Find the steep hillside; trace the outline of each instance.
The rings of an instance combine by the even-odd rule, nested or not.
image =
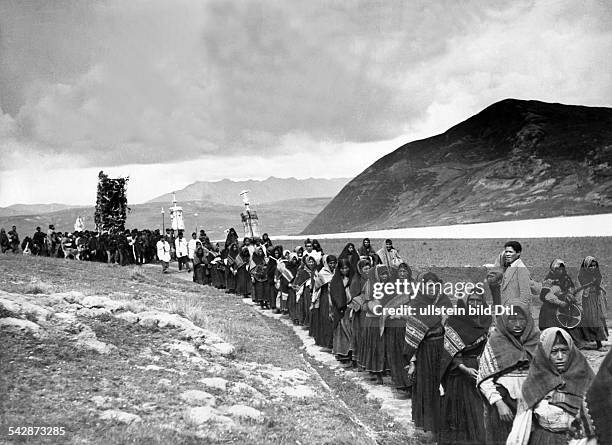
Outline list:
[[[612,109],[507,99],[491,106],[440,135],[406,144],[374,163],[349,183],[305,229],[303,233],[317,233],[437,225],[612,212]]]

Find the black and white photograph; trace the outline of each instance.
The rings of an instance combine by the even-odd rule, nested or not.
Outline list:
[[[612,0],[0,0],[0,444],[139,445],[260,444],[442,445],[612,445],[612,216]]]

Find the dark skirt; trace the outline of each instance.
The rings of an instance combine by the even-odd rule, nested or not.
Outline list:
[[[556,317],[556,314],[558,306],[552,304],[547,302],[544,302],[541,307],[538,319],[538,326],[541,331],[548,328],[553,327],[562,327],[559,323]]]
[[[462,372],[457,367],[447,373],[444,380],[445,395],[441,399],[441,409],[440,416],[442,420],[438,440],[438,445],[455,444],[472,445],[485,444],[483,401],[473,379]],[[478,357],[464,357],[464,365],[476,369],[478,368]]]
[[[346,310],[344,314],[333,333],[333,353],[339,360],[352,358],[352,321],[350,318],[350,310]]]
[[[203,284],[206,285],[210,285],[211,283],[211,279],[210,266],[208,265],[204,265],[204,271]]]
[[[204,284],[205,276],[205,266],[201,263],[196,265],[195,265],[193,269],[193,281],[199,284]]]
[[[252,287],[253,291],[252,296],[252,301],[256,303],[260,303],[265,301],[265,297],[264,292],[265,294],[265,289],[267,286],[267,282],[265,281],[257,281],[257,280],[253,283]]]
[[[412,385],[412,381],[408,377],[407,368],[410,362],[410,358],[403,353],[405,340],[406,323],[404,320],[392,319],[394,320],[387,319],[384,333],[385,341],[386,360],[389,366],[394,387],[399,388],[405,388]]]
[[[226,287],[230,292],[235,292],[236,290],[236,275],[234,275],[229,267],[226,267],[225,273]]]
[[[298,322],[302,325],[309,327],[310,325],[310,311],[311,299],[312,295],[309,287],[305,287],[303,292],[299,301],[296,301],[297,315]]]
[[[236,293],[242,296],[246,297],[251,294],[251,278],[245,266],[238,268],[236,276]]]
[[[485,408],[484,412],[485,420],[485,427],[486,445],[505,445],[507,438],[511,431],[512,427],[512,422],[504,422],[500,419],[498,411],[496,406],[485,402]],[[517,402],[510,397],[506,389],[501,385],[496,385],[497,390],[502,397],[503,402],[510,408],[513,415],[516,415]]]
[[[315,340],[317,345],[327,348],[332,348],[334,339],[333,324],[329,316],[330,310],[328,285],[325,285],[321,290],[319,301],[319,306],[318,313],[319,317]]]
[[[218,271],[216,265],[212,264],[210,267],[211,286],[218,288],[219,286],[219,278]]]
[[[365,311],[353,312],[352,323],[352,335],[351,339],[352,345],[352,354],[353,360],[355,360],[358,366],[362,369],[362,346],[364,333],[365,317]]]
[[[362,346],[360,350],[361,356],[361,363],[366,371],[379,373],[389,370],[387,365],[385,362],[385,345],[384,336],[380,336],[379,317],[367,317],[366,315],[365,319],[362,340]]]
[[[224,289],[226,286],[225,268],[219,267],[217,268],[218,280],[218,284],[216,287],[220,289]]]
[[[439,432],[440,420],[440,409],[441,399],[439,391],[440,379],[440,364],[441,354],[443,347],[443,337],[432,340],[423,340],[420,344],[416,353],[416,370],[415,379],[412,389],[412,418],[416,427],[435,433]]]
[[[287,309],[289,313],[289,316],[291,320],[297,323],[298,319],[295,290],[291,287],[288,290],[287,305]]]
[[[320,320],[319,312],[319,308],[313,307],[310,311],[310,323],[308,333],[309,331],[309,336],[313,337],[314,341],[315,339],[315,344],[317,344],[317,332],[319,328]]]
[[[266,302],[271,309],[276,309],[276,300],[277,290],[275,286],[274,279],[267,278],[269,279],[266,283],[266,286],[264,290],[264,297]]]
[[[598,293],[585,291],[585,295],[582,300],[582,304],[583,314],[580,328],[583,339],[590,342],[607,340],[608,336],[608,332],[606,323],[605,316],[600,305]]]

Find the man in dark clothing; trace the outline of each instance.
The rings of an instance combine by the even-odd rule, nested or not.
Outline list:
[[[19,237],[16,228],[13,224],[12,229],[12,230],[8,232],[9,241],[10,247],[14,254],[19,252]]]
[[[32,239],[33,245],[33,254],[39,256],[46,255],[45,250],[45,242],[46,234],[41,231],[41,227],[38,225]]]

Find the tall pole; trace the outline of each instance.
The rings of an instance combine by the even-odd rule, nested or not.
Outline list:
[[[162,237],[165,233],[165,212],[163,208],[163,206],[161,210],[162,218]]]
[[[194,216],[196,220],[195,222],[195,226],[196,238],[198,234],[198,226],[197,221],[198,213],[194,213]]]

